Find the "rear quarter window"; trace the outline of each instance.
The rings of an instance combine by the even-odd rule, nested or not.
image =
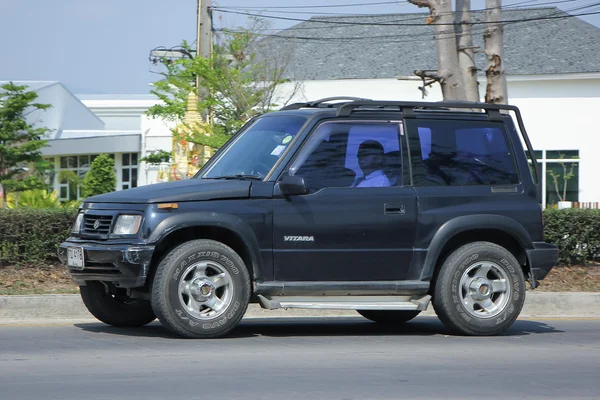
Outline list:
[[[413,183],[418,186],[435,185],[449,185],[453,186],[472,185],[502,185],[519,183],[517,170],[513,152],[504,127],[501,123],[478,121],[434,120],[421,120],[417,119],[407,121],[411,154],[411,161],[413,165]]]

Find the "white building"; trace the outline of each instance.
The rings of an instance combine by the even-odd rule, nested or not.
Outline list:
[[[77,96],[71,93],[60,82],[30,81],[13,81],[18,85],[26,86],[38,94],[37,102],[51,104],[52,108],[45,111],[37,111],[28,115],[29,121],[51,129],[47,137],[48,146],[41,150],[56,172],[50,178],[61,200],[74,200],[82,197],[78,185],[59,180],[60,171],[73,171],[82,178],[90,168],[90,164],[96,156],[103,153],[113,155],[117,176],[117,191],[156,182],[158,169],[140,161],[148,152],[160,149],[171,151],[171,132],[168,124],[163,121],[149,118],[145,114],[149,107],[157,102],[156,97],[149,95],[85,95]]]
[[[553,8],[504,11],[504,19],[528,21],[505,25],[505,54],[509,102],[521,108],[526,128],[542,165],[545,203],[554,204],[559,200],[553,176],[557,176],[558,191],[562,196],[565,170],[574,174],[568,182],[566,200],[582,202],[600,202],[600,188],[596,174],[600,169],[600,158],[594,154],[600,143],[596,113],[600,108],[600,29]],[[431,27],[419,25],[425,14],[385,15],[318,18],[299,24],[264,41],[266,45],[289,58],[288,78],[302,83],[302,89],[291,101],[311,100],[335,96],[352,96],[383,100],[422,100],[421,80],[413,75],[414,69],[435,69],[437,65]],[[158,100],[149,95],[72,95],[59,82],[15,82],[28,85],[39,93],[39,101],[53,104],[53,109],[32,117],[43,120],[44,125],[54,130],[44,154],[52,159],[57,170],[72,170],[83,176],[94,156],[103,153],[114,154],[119,189],[157,182],[157,169],[139,162],[148,152],[159,149],[171,151],[171,135],[168,124],[145,116],[145,111]],[[78,196],[77,188],[58,181],[58,174],[53,181],[62,199],[72,199]],[[443,99],[438,84],[428,88],[427,102]],[[482,28],[476,28],[475,45],[483,47],[480,39]],[[282,87],[282,97],[293,87],[291,83]],[[483,54],[477,56],[478,66],[484,66]],[[485,82],[481,77],[480,84],[482,99]]]

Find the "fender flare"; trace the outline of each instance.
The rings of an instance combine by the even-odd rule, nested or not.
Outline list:
[[[216,228],[228,230],[239,238],[246,247],[250,258],[252,271],[250,271],[256,282],[262,280],[262,262],[259,244],[254,232],[248,224],[238,217],[230,214],[211,212],[189,212],[182,214],[178,214],[170,216],[161,221],[153,231],[151,235],[148,239],[148,242],[157,246],[167,237],[171,234],[179,230],[187,228]]]
[[[503,216],[487,214],[479,214],[457,217],[448,221],[441,226],[432,239],[429,245],[422,272],[422,278],[431,278],[435,270],[436,264],[442,250],[449,241],[457,235],[461,233],[476,230],[497,230],[507,234],[514,238],[525,250],[534,248],[530,235],[522,225],[514,219]]]

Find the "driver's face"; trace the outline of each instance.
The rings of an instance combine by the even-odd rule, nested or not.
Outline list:
[[[367,174],[377,170],[381,168],[383,161],[383,156],[380,154],[375,154],[370,152],[365,154],[359,155],[358,163],[362,171]]]

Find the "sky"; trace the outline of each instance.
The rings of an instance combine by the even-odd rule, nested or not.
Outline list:
[[[75,94],[149,94],[149,83],[160,78],[148,59],[150,50],[159,46],[170,47],[180,45],[183,39],[194,44],[196,31],[196,0],[0,0],[0,80],[48,80],[59,81]],[[424,12],[424,10],[405,2],[345,7],[329,7],[276,10],[301,13],[276,15],[305,19],[324,13],[368,14],[383,13],[405,13]],[[347,5],[382,2],[382,0],[214,0],[213,5],[224,7],[253,7],[250,12],[261,11],[259,7],[329,5]],[[245,16],[219,12],[214,12],[214,26],[233,28],[246,24]],[[573,0],[555,5],[564,10],[595,3],[594,0]],[[284,29],[300,22],[272,20],[273,28]],[[580,18],[600,28],[600,14]],[[485,0],[472,0],[473,9],[485,7]],[[546,3],[554,0],[529,0],[527,6]],[[527,0],[503,0],[504,5],[522,3]],[[268,15],[274,15],[271,7]]]

